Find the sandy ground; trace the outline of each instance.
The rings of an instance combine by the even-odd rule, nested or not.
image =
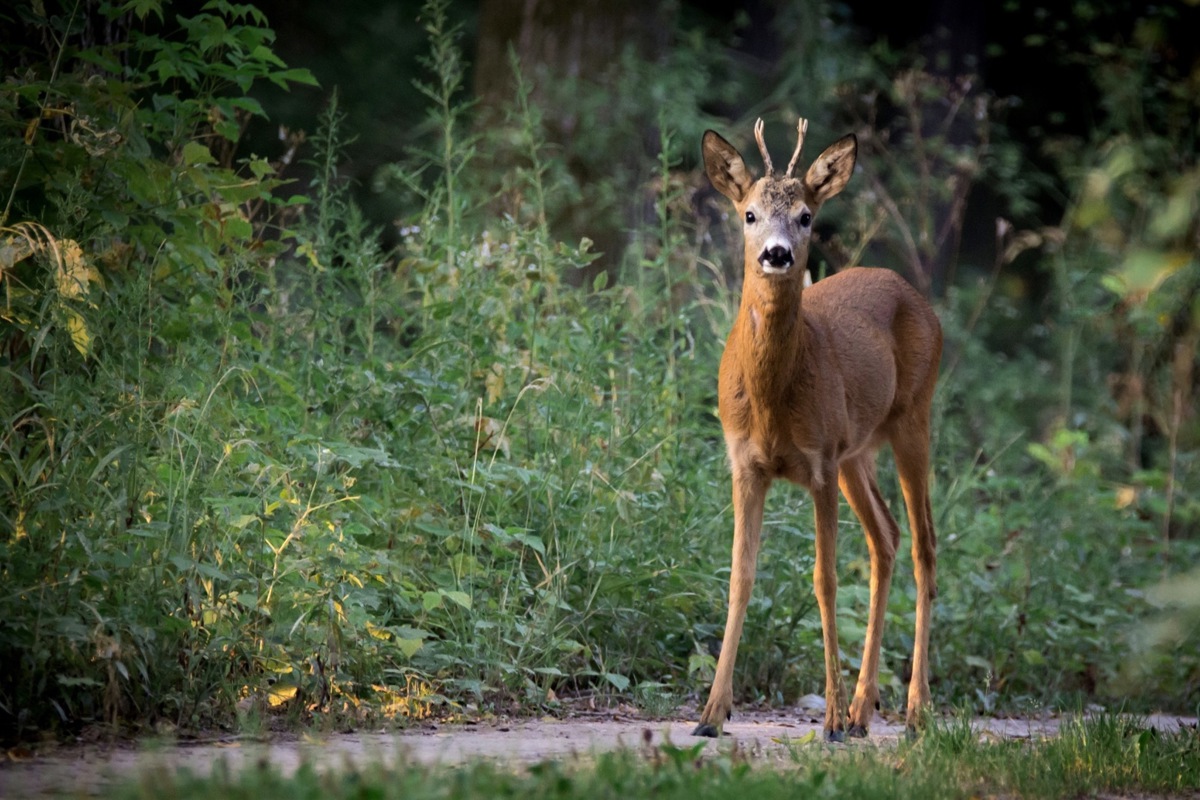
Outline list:
[[[336,769],[371,763],[389,765],[414,762],[452,766],[481,758],[518,764],[555,759],[586,758],[598,752],[671,743],[687,747],[703,742],[708,753],[736,745],[762,757],[785,756],[790,743],[812,732],[821,737],[820,720],[805,708],[770,712],[739,712],[727,726],[722,740],[698,739],[689,735],[695,721],[650,721],[614,714],[555,719],[486,722],[466,725],[434,725],[393,733],[355,733],[264,741],[231,739],[196,743],[144,743],[140,745],[63,747],[41,754],[0,763],[0,798],[7,800],[36,797],[100,795],[116,783],[132,780],[149,771],[185,772],[208,776],[221,761],[232,772],[268,765],[288,775],[305,762],[314,763],[320,769]],[[1061,719],[1049,717],[1042,719],[979,719],[975,724],[981,735],[999,738],[1050,737],[1057,732]],[[893,744],[904,734],[903,725],[877,718],[868,740],[856,740],[846,746],[867,747]],[[1144,722],[1163,731],[1197,723],[1195,719],[1153,714]]]

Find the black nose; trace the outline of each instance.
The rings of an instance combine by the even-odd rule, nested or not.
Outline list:
[[[777,245],[763,251],[759,258],[760,264],[768,264],[773,267],[778,268],[793,266],[794,262],[790,249],[780,245]]]

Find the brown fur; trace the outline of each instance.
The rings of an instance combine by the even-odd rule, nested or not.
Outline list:
[[[746,224],[745,273],[741,304],[722,358],[719,377],[719,407],[732,471],[735,526],[728,618],[715,680],[696,734],[716,735],[731,711],[733,666],[755,571],[766,489],[781,477],[806,487],[813,497],[816,520],[815,589],[822,619],[826,670],[826,736],[865,735],[878,703],[878,664],[884,612],[900,534],[875,481],[875,453],[884,442],[892,445],[909,515],[918,593],[916,634],[907,715],[914,728],[929,701],[928,672],[929,618],[936,585],[936,544],[928,491],[930,411],[942,345],[941,326],[927,301],[893,271],[854,267],[804,289],[812,215],[848,182],[855,161],[856,141],[845,136],[820,155],[803,179],[767,177],[754,182],[738,152],[711,130],[702,141],[706,167],[714,186],[732,200],[741,218],[753,213],[754,221]],[[838,653],[835,612],[836,584],[837,491],[839,487],[865,528],[871,558],[870,611],[862,666],[852,706],[847,711]],[[766,254],[772,246],[789,249],[793,266],[775,267]]]

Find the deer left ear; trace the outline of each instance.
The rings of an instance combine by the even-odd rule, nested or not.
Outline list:
[[[813,203],[818,205],[842,191],[852,175],[857,156],[857,140],[855,134],[848,134],[829,146],[814,162],[805,175],[804,182]]]

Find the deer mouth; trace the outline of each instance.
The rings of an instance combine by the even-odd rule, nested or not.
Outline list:
[[[763,249],[758,259],[761,268],[765,274],[786,274],[794,264],[794,260],[791,249],[778,245]]]

